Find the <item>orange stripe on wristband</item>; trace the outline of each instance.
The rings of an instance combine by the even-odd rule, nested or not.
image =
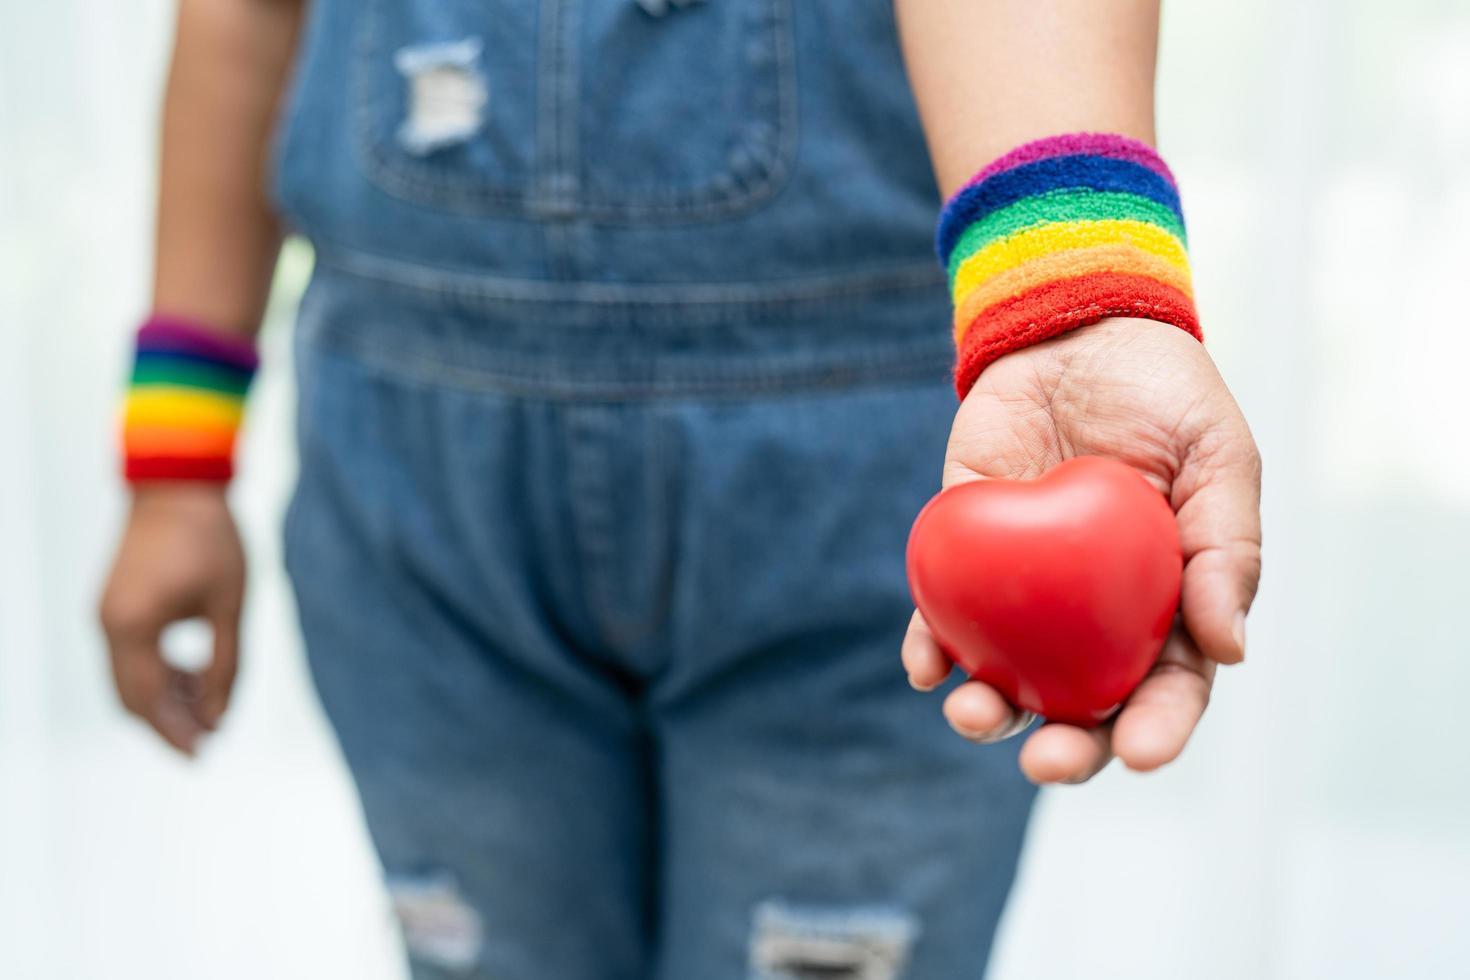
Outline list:
[[[190,457],[229,456],[233,453],[237,430],[232,427],[214,426],[201,426],[197,428],[184,428],[158,425],[129,425],[125,431],[126,452],[131,457],[163,457],[167,456]]]

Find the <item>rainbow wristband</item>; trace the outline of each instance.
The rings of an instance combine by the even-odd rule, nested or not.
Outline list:
[[[138,330],[135,362],[124,408],[122,436],[126,479],[130,482],[168,480],[227,481],[232,477],[234,444],[242,415],[245,395],[259,361],[251,341],[181,319],[155,314]]]
[[[937,250],[948,274],[954,306],[957,391],[962,399],[986,366],[1003,355],[1110,316],[1140,317],[1173,324],[1201,339],[1186,250],[1186,235],[1177,186],[1165,162],[1148,145],[1119,135],[1082,133],[1045,138],[1020,146],[986,166],[945,205],[937,232]]]

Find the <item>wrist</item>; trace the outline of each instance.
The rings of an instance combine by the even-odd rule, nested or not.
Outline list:
[[[131,512],[134,518],[166,515],[171,519],[214,520],[220,512],[228,513],[227,484],[219,481],[161,480],[157,481],[141,481],[130,484],[131,498]]]
[[[196,480],[140,480],[129,483],[129,492],[133,502],[151,506],[176,503],[213,502],[227,500],[228,484],[218,481]]]

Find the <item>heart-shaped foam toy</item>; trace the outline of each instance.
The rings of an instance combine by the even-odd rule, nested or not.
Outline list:
[[[1145,676],[1160,654],[1178,605],[1182,566],[1177,526],[1168,501],[1141,476],[1122,462],[1081,456],[1062,463],[1032,481],[982,480],[948,488],[931,500],[916,519],[908,542],[907,565],[912,596],[942,649],[969,675],[993,686],[1015,704],[1054,721],[1093,726],[1108,717]]]

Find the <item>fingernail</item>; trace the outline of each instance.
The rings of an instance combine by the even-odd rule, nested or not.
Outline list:
[[[950,721],[951,728],[962,737],[970,741],[988,744],[1006,740],[1018,734],[1030,725],[1038,717],[1033,713],[1026,711],[1014,713],[1007,723],[997,728],[979,732],[967,730]]]
[[[178,701],[185,704],[191,704],[199,702],[203,696],[203,682],[197,675],[186,673],[176,673],[172,676],[169,690],[172,696]]]
[[[909,674],[908,679],[909,684],[914,690],[925,693],[932,691],[937,685],[922,685]]]
[[[1011,724],[1000,737],[1008,739],[1026,730],[1040,717],[1033,711],[1026,710],[1017,712],[1014,716]]]
[[[1243,610],[1236,613],[1233,623],[1233,637],[1241,658],[1243,659],[1245,654],[1245,643],[1246,639],[1245,630],[1246,613]]]
[[[974,742],[983,742],[988,741],[991,737],[991,733],[985,732],[980,732],[968,730],[954,722],[950,722],[950,726],[954,732],[967,740]]]

